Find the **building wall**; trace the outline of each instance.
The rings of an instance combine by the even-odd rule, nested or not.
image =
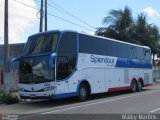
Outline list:
[[[23,54],[24,45],[26,44],[22,43],[19,43],[17,44],[10,44],[9,47],[9,59],[19,56]],[[0,69],[1,69],[3,65],[3,61],[4,57],[3,58],[4,54],[4,45],[0,45]]]
[[[10,64],[10,72],[6,73],[6,76],[4,73],[3,76],[5,77],[5,81],[3,79],[3,77],[1,77],[2,74],[0,74],[0,91],[3,89],[4,82],[7,82],[6,83],[7,85],[5,86],[9,87],[7,89],[11,91],[17,91],[18,89],[18,72],[15,68],[17,67],[14,67],[19,65],[15,65],[15,62],[14,64]],[[21,55],[23,54],[24,45],[26,44],[23,43],[19,43],[21,44],[10,44],[9,47],[9,57],[10,59]],[[4,53],[4,45],[0,45],[0,72],[1,70],[2,69],[3,69]]]

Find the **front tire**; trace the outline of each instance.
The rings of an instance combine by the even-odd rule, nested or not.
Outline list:
[[[82,102],[86,100],[88,97],[89,92],[87,86],[84,84],[82,84],[79,89],[78,100]]]

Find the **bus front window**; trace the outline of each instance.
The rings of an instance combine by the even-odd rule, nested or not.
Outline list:
[[[54,77],[54,70],[51,66],[50,68],[49,61],[49,56],[41,56],[37,57],[33,57],[29,58],[21,59],[20,64],[20,77],[19,82],[25,84],[32,84],[30,83],[36,84],[48,82],[54,81],[55,80]]]
[[[25,47],[24,53],[25,55],[34,54],[43,53],[50,52],[54,52],[56,49],[57,42],[59,38],[59,33],[47,33],[49,34],[45,34],[29,37],[29,38]]]

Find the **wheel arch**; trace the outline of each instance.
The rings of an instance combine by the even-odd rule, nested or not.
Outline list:
[[[131,86],[133,81],[136,81],[136,85],[138,82],[136,78],[132,78],[130,82],[130,88]]]
[[[88,80],[80,80],[77,87],[77,94],[78,96],[80,86],[83,84],[85,84],[87,86],[89,93],[90,96],[91,92],[91,88],[90,84]]]
[[[138,82],[136,78],[132,78],[130,82],[130,87],[132,83],[132,81],[136,81],[137,84]]]

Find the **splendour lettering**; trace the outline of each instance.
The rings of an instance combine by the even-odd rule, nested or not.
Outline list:
[[[90,57],[91,62],[94,62],[95,64],[98,63],[108,63],[113,64],[115,60],[113,58],[103,57],[105,58],[101,57],[100,57],[92,55]]]

